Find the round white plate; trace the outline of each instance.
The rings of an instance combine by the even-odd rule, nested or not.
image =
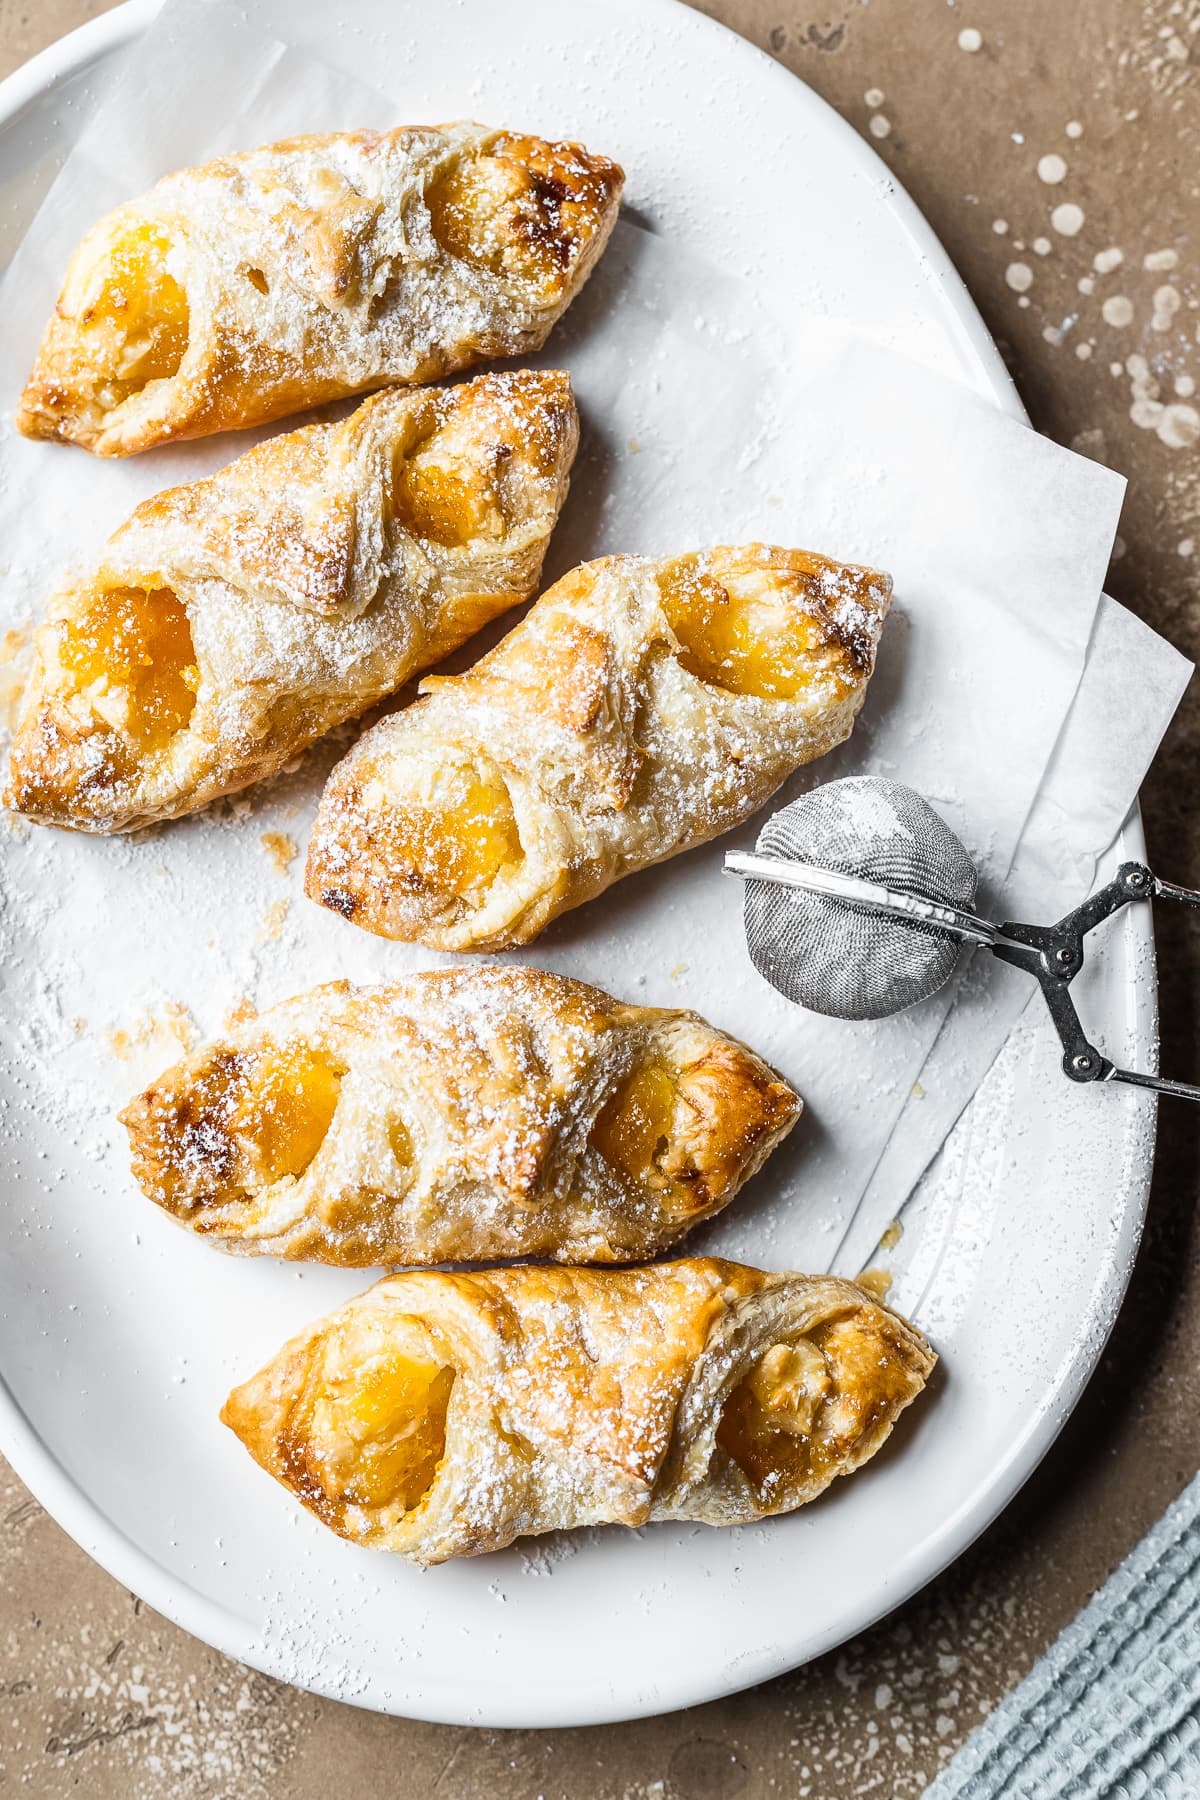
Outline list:
[[[905,1599],[949,1562],[995,1516],[1042,1456],[1092,1370],[1122,1294],[1146,1204],[1154,1115],[1144,1096],[1074,1088],[1058,1074],[1053,1044],[1037,1029],[1015,1040],[925,1186],[906,1238],[920,1282],[920,1314],[944,1359],[934,1391],[867,1471],[803,1513],[754,1529],[585,1533],[424,1574],[337,1542],[260,1474],[214,1417],[228,1385],[267,1357],[290,1330],[362,1284],[359,1279],[210,1256],[134,1193],[111,1124],[111,1107],[172,1058],[168,1019],[98,1055],[96,1038],[152,983],[170,996],[176,945],[210,970],[215,994],[260,974],[272,934],[243,893],[267,821],[287,830],[287,783],[244,826],[205,824],[206,882],[174,882],[161,841],[102,847],[62,834],[46,905],[10,909],[0,1145],[9,1180],[0,1250],[0,1447],[48,1510],[101,1564],[160,1611],[229,1655],[316,1691],[386,1711],[457,1723],[547,1727],[618,1719],[692,1704],[764,1679],[832,1647]],[[736,273],[760,266],[764,248],[810,306],[911,355],[1020,413],[1010,382],[961,284],[918,213],[855,133],[801,84],[739,39],[671,0],[467,1],[432,12],[424,0],[260,0],[256,23],[285,10],[288,35],[358,66],[402,67],[405,100],[423,117],[480,111],[517,120],[534,105],[600,146],[618,138],[665,235]],[[0,85],[0,248],[12,249],[85,115],[106,65],[144,29],[154,5],[136,0],[75,33]],[[1086,993],[1115,1060],[1148,1067],[1155,1028],[1148,919],[1132,910],[1109,932]],[[116,904],[100,956],[92,892],[97,857],[108,857],[114,895],[129,883],[132,856],[147,886],[163,879],[153,932],[138,938]],[[631,41],[655,97],[648,105],[628,85]],[[774,1260],[746,1209],[743,1254]],[[302,964],[280,993],[341,971]],[[570,973],[578,938],[566,937],[557,962]],[[1142,852],[1135,820],[1122,853]]]

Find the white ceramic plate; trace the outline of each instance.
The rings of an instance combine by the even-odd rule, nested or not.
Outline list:
[[[78,1120],[96,1117],[95,1065],[71,1048],[70,1015],[109,1019],[127,981],[121,918],[112,920],[113,965],[64,982],[84,929],[67,845],[53,908],[12,921],[4,1070],[2,1148],[9,1178],[0,1261],[6,1305],[0,1328],[0,1446],[51,1513],[100,1563],[159,1610],[228,1654],[316,1691],[407,1716],[499,1726],[582,1724],[668,1710],[754,1683],[832,1647],[905,1599],[953,1558],[995,1516],[1043,1454],[1093,1368],[1124,1287],[1145,1205],[1154,1117],[1142,1096],[1074,1088],[1058,1075],[1053,1042],[1034,1029],[1011,1046],[912,1209],[902,1276],[944,1358],[936,1390],[867,1472],[803,1513],[754,1530],[611,1532],[529,1546],[427,1575],[337,1543],[264,1480],[214,1420],[229,1381],[261,1362],[289,1329],[362,1283],[354,1279],[207,1256],[139,1200],[108,1141]],[[397,0],[343,0],[339,8],[292,0],[285,32],[371,76],[373,59],[403,54],[405,96],[424,117],[462,115],[486,77],[496,116],[520,118],[522,94],[563,90],[564,126],[603,145],[605,119],[621,120],[623,152],[653,193],[661,227],[683,245],[740,271],[770,247],[779,280],[802,284],[805,303],[971,384],[1012,411],[1020,410],[998,357],[958,279],[915,209],[855,134],[805,88],[745,43],[671,0],[458,2],[453,57],[426,7]],[[135,0],[64,40],[0,86],[0,247],[15,243],[89,107],[106,64],[143,28],[154,7]],[[1131,912],[1108,934],[1085,998],[1116,1060],[1149,1067],[1154,1031],[1148,920]],[[169,970],[172,935],[210,936],[209,896],[165,888],[162,942],[143,946],[146,964]],[[212,885],[234,909],[241,860],[257,854],[255,832],[213,834]],[[126,1093],[170,1058],[160,1030],[113,1077]],[[618,75],[632,33],[649,72],[652,106]],[[772,1260],[747,1214],[744,1254]],[[255,21],[268,24],[285,0],[260,0]],[[1135,820],[1122,853],[1142,852]]]

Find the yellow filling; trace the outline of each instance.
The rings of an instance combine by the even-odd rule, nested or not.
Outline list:
[[[425,195],[434,236],[449,254],[499,271],[504,266],[505,241],[497,230],[497,223],[528,186],[524,171],[513,161],[492,156],[477,156],[452,168],[430,186]]]
[[[680,664],[700,680],[738,695],[791,700],[810,687],[819,669],[844,660],[839,647],[829,645],[827,628],[803,608],[801,583],[783,571],[750,567],[728,573],[724,581],[683,558],[660,571],[659,582],[664,609],[682,648]]]
[[[644,1181],[656,1172],[657,1166],[669,1144],[676,1099],[674,1073],[661,1059],[652,1059],[635,1068],[617,1088],[598,1115],[590,1141],[602,1156],[635,1181]]]
[[[717,1432],[717,1441],[755,1486],[761,1488],[770,1479],[799,1484],[826,1472],[841,1452],[836,1441],[817,1433],[818,1420],[833,1385],[827,1363],[815,1341],[802,1340],[796,1344],[771,1345],[744,1380],[728,1396]]]
[[[507,787],[497,772],[475,763],[461,762],[438,774],[436,790],[427,797],[406,797],[389,801],[381,830],[383,855],[410,884],[474,902],[506,868],[521,860],[521,844]]]
[[[167,269],[171,243],[159,227],[146,223],[122,238],[110,252],[100,292],[78,321],[93,338],[92,356],[112,377],[115,402],[126,398],[152,381],[172,376],[178,371],[188,345],[189,309],[185,290]]]
[[[436,448],[403,461],[398,468],[393,490],[393,510],[398,521],[417,535],[447,547],[456,547],[479,537],[501,535],[505,526],[493,485],[481,477],[478,471],[459,472],[452,464],[436,461]]]
[[[329,1129],[337,1104],[341,1078],[339,1070],[306,1045],[295,1045],[286,1049],[259,1052],[244,1065],[244,1085],[227,1117],[226,1131],[251,1161],[258,1181],[269,1183],[300,1174],[312,1163]]]
[[[635,1183],[653,1190],[661,1203],[670,1209],[687,1213],[705,1205],[711,1196],[680,1139],[680,1102],[680,1070],[660,1057],[652,1057],[635,1067],[616,1088],[596,1119],[589,1142],[602,1156]]]
[[[190,720],[199,679],[187,613],[172,591],[123,588],[104,591],[82,618],[60,624],[56,656],[77,691],[87,693],[94,710],[142,752],[160,751]]]
[[[353,1459],[343,1490],[346,1502],[376,1509],[399,1502],[406,1511],[416,1506],[431,1486],[445,1450],[447,1409],[456,1372],[439,1362],[397,1352],[387,1354],[358,1373],[333,1400],[329,1424],[353,1441]]]
[[[716,1440],[755,1486],[776,1498],[815,1479],[836,1474],[854,1450],[911,1392],[911,1376],[907,1364],[883,1335],[862,1319],[846,1316],[823,1325],[798,1342],[772,1345],[726,1400]]]

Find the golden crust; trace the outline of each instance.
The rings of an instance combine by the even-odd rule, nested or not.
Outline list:
[[[531,968],[430,971],[382,988],[327,985],[274,1008],[171,1068],[123,1111],[137,1179],[148,1196],[195,1232],[226,1249],[357,1267],[542,1256],[562,1261],[624,1262],[657,1254],[726,1205],[793,1125],[802,1105],[791,1088],[750,1051],[688,1012],[622,1005],[592,987]]]
[[[96,572],[57,595],[37,639],[37,656],[16,729],[6,804],[42,822],[101,832],[122,831],[191,811],[274,772],[323,732],[368,708],[533,590],[567,487],[579,429],[568,376],[558,372],[505,372],[444,389],[390,389],[366,401],[340,423],[312,425],[266,442],[204,481],[160,493],[141,505],[106,545]]]
[[[693,1258],[631,1271],[522,1267],[468,1274],[412,1272],[387,1278],[287,1344],[270,1365],[231,1394],[221,1414],[257,1461],[340,1535],[426,1564],[503,1547],[521,1535],[599,1523],[638,1525],[663,1518],[717,1524],[745,1523],[800,1506],[872,1456],[929,1376],[936,1358],[919,1332],[856,1285],[831,1277],[772,1274],[715,1259]],[[389,1412],[381,1382],[395,1377],[389,1356],[419,1333],[425,1355],[453,1381],[419,1481],[398,1499],[384,1482],[367,1480],[397,1439],[427,1418],[420,1407]]]
[[[305,136],[174,173],[97,224],[77,248],[15,418],[22,433],[73,442],[101,455],[125,456],[166,441],[262,423],[320,403],[388,384],[427,382],[484,359],[536,350],[589,275],[615,223],[624,176],[617,165],[582,148],[463,123],[437,127]]]
[[[616,879],[722,834],[758,809],[793,771],[845,740],[864,698],[892,588],[888,576],[799,551],[754,545],[656,562],[629,556],[607,558],[576,569],[548,591],[499,645],[462,676],[425,680],[419,702],[371,729],[333,771],[323,796],[308,854],[306,892],[370,932],[454,951],[491,950],[528,943],[557,915],[597,895]],[[476,861],[467,881],[447,845],[482,833],[492,830],[491,866]]]

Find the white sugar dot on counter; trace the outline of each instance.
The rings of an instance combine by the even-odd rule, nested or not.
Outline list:
[[[1174,378],[1173,389],[1177,397],[1185,399],[1191,397],[1195,392],[1195,381],[1190,375],[1182,374]]]
[[[1039,236],[1032,241],[1032,248],[1037,255],[1044,256],[1050,254],[1052,247],[1051,241],[1045,237]]]
[[[958,34],[958,45],[961,50],[970,53],[978,52],[982,48],[983,42],[982,33],[975,27],[965,27]]]
[[[1091,276],[1086,275],[1078,279],[1077,286],[1077,291],[1085,295],[1090,295],[1094,293],[1095,289],[1095,279]]]
[[[1195,542],[1193,538],[1188,537],[1181,540],[1177,546],[1177,554],[1185,558],[1189,558],[1194,554],[1195,546]]]
[[[1024,293],[1033,283],[1033,273],[1028,264],[1021,262],[1013,262],[1008,265],[1005,272],[1005,279],[1008,286],[1018,293]]]
[[[1037,165],[1037,174],[1044,183],[1054,185],[1061,183],[1066,177],[1068,170],[1065,160],[1056,153],[1048,153],[1040,158]]]
[[[1074,236],[1078,234],[1085,220],[1084,212],[1075,202],[1065,202],[1052,209],[1051,222],[1055,231],[1064,236]]]
[[[1153,299],[1152,329],[1159,331],[1169,330],[1173,324],[1174,316],[1182,304],[1182,296],[1177,288],[1168,284],[1156,288]]]
[[[1012,143],[1019,145],[1024,145],[1025,138],[1023,133],[1015,132],[1010,134]]]
[[[1200,411],[1191,405],[1175,402],[1163,408],[1156,427],[1158,438],[1170,448],[1190,448],[1200,441]]]
[[[874,113],[868,123],[868,128],[872,136],[878,139],[885,139],[890,135],[892,128],[891,121],[881,113]]]
[[[876,110],[884,104],[885,94],[883,90],[877,87],[872,87],[865,91],[863,98],[866,106],[872,110]]]
[[[1018,296],[1017,305],[1023,309],[1029,308],[1031,303],[1028,294],[1022,294]]]
[[[1065,127],[1065,134],[1068,138],[1077,139],[1083,135],[1084,127],[1078,120],[1070,120]]]
[[[1122,251],[1114,245],[1097,253],[1093,258],[1093,267],[1098,273],[1105,274],[1120,266],[1124,259]]]
[[[992,229],[996,234],[1001,236],[1006,235],[1009,229],[1008,221],[1002,218],[998,218],[993,221]]]
[[[1081,342],[1075,346],[1075,356],[1082,361],[1090,360],[1093,352],[1093,348],[1091,344],[1087,342]]]
[[[1179,259],[1178,254],[1174,249],[1169,248],[1148,253],[1143,258],[1143,269],[1154,272],[1168,272],[1177,268]]]
[[[1134,309],[1132,303],[1126,296],[1116,295],[1105,299],[1102,308],[1102,315],[1106,323],[1117,328],[1126,327],[1133,321]]]

